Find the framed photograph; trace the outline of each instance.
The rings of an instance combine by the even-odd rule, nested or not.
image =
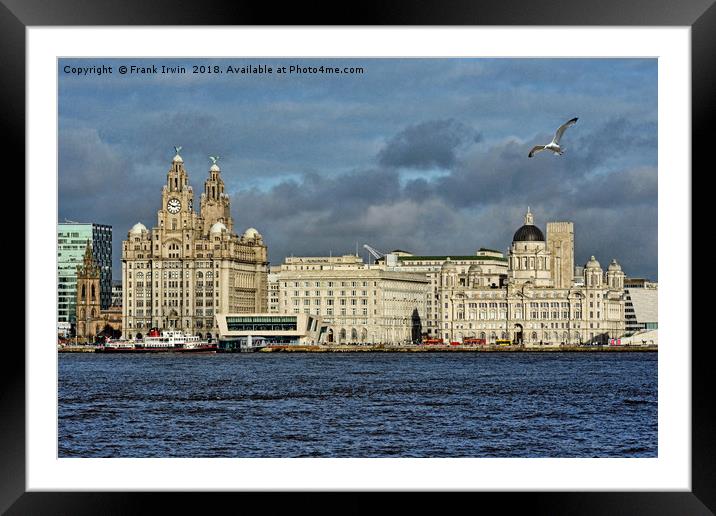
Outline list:
[[[25,170],[26,296],[25,348],[10,347],[3,364],[2,510],[12,514],[139,512],[153,496],[167,507],[197,508],[208,493],[457,491],[514,500],[539,513],[711,514],[716,506],[712,415],[704,351],[691,343],[691,170],[710,136],[716,8],[709,2],[690,1],[676,12],[666,1],[651,6],[516,4],[481,9],[469,2],[358,15],[348,26],[310,20],[253,9],[237,15],[234,6],[83,5],[65,0],[51,4],[6,2],[1,6],[4,109],[10,130],[11,169]],[[202,492],[190,501],[172,496],[182,491]],[[354,511],[370,507],[355,496]]]

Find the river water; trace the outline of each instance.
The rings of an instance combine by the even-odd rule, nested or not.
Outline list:
[[[145,355],[59,354],[59,457],[576,457],[657,457],[657,353],[548,353],[330,353],[178,355],[166,354]]]

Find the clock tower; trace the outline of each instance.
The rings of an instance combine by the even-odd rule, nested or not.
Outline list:
[[[134,225],[123,242],[122,257],[123,304],[122,308],[123,330],[126,336],[145,335],[152,328],[179,330],[207,337],[217,337],[216,313],[254,313],[267,311],[267,277],[268,265],[267,248],[257,230],[246,231],[241,237],[234,233],[229,198],[225,192],[216,157],[212,157],[212,165],[201,196],[201,212],[197,213],[193,206],[193,192],[178,146],[175,153],[162,190],[161,203],[157,212],[157,225],[150,230],[140,222]]]
[[[182,147],[176,147],[177,152],[173,159],[171,167],[167,174],[167,181],[162,190],[162,198],[161,207],[158,213],[158,228],[166,232],[174,232],[193,227],[192,221],[196,216],[193,210],[193,190],[188,181],[188,177],[182,157],[177,153]]]

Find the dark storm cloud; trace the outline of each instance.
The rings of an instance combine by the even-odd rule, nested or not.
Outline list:
[[[96,128],[65,128],[59,141],[59,153],[61,157],[59,169],[59,181],[60,197],[65,198],[69,195],[93,195],[104,190],[112,190],[120,184],[123,177],[121,154],[114,148],[101,139]]]
[[[464,145],[481,141],[481,136],[462,123],[453,119],[433,120],[406,127],[403,131],[389,139],[386,145],[378,154],[378,160],[381,165],[391,167],[402,167],[419,169],[442,168],[450,168],[455,164],[456,154],[459,148]]]
[[[560,157],[545,154],[531,160],[526,155],[533,143],[542,137],[536,136],[533,141],[521,142],[512,139],[490,146],[475,146],[456,156],[451,170],[437,178],[419,177],[402,182],[395,168],[389,167],[357,171],[326,177],[316,174],[307,174],[262,192],[256,190],[241,192],[234,199],[242,218],[260,220],[265,237],[275,244],[270,248],[271,262],[279,262],[284,254],[304,254],[351,253],[368,243],[384,251],[399,248],[420,254],[472,254],[479,246],[507,250],[514,232],[522,223],[526,207],[530,205],[538,224],[544,231],[548,221],[570,220],[575,223],[576,240],[575,261],[582,265],[592,253],[605,264],[617,257],[627,274],[656,276],[656,268],[643,265],[644,256],[655,255],[657,240],[656,208],[657,170],[652,165],[600,170],[608,155],[598,154],[588,166],[578,152]],[[633,131],[625,131],[617,139],[631,146]],[[606,130],[603,126],[591,129],[597,134]]]

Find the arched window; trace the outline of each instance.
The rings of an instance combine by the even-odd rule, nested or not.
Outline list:
[[[96,299],[95,286],[93,283],[91,286],[91,299],[94,301]]]
[[[81,299],[84,301],[86,297],[86,285],[83,284],[81,288]]]
[[[351,341],[355,342],[356,341],[358,340],[358,332],[354,327],[351,331]]]
[[[96,310],[93,308],[91,312],[91,316],[93,319],[96,318]]]
[[[80,311],[80,319],[84,319],[85,317],[85,310],[83,307]]]
[[[479,337],[479,338],[484,340],[486,337],[486,336],[485,332],[480,332]]]
[[[533,332],[531,336],[532,341],[537,341],[537,333],[535,332]]]
[[[346,331],[345,329],[341,329],[340,331],[339,338],[341,342],[345,341],[346,339]]]
[[[363,328],[361,332],[361,340],[362,342],[366,342],[368,339],[368,333],[366,328]]]

